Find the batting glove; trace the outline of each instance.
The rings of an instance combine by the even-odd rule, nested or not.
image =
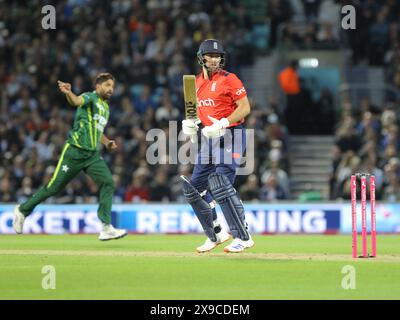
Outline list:
[[[224,135],[226,130],[224,129],[226,128],[230,125],[229,121],[227,118],[223,118],[219,120],[216,119],[210,116],[207,117],[214,123],[210,126],[207,126],[202,129],[202,132],[205,137],[210,138],[215,138],[220,137]]]
[[[190,136],[190,141],[191,139],[192,143],[195,143],[197,138],[197,132],[199,128],[196,122],[198,122],[196,120],[192,119],[186,119],[182,121],[182,130],[185,135]]]

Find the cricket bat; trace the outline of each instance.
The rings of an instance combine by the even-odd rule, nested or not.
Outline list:
[[[198,120],[197,105],[196,86],[196,82],[195,75],[183,75],[183,88],[184,96],[185,114],[185,118],[187,119],[191,119]]]

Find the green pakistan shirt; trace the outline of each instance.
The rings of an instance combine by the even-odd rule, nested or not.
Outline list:
[[[109,118],[109,105],[94,91],[92,92],[87,92],[82,94],[84,101],[82,105],[78,107],[75,116],[73,127],[69,132],[68,137],[68,142],[72,145],[85,150],[94,151],[98,149],[100,138],[102,135]]]

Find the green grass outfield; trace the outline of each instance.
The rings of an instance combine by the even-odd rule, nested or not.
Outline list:
[[[378,257],[374,259],[351,259],[351,236],[290,235],[254,236],[256,246],[241,254],[225,254],[221,245],[212,252],[200,255],[194,252],[194,248],[205,240],[201,235],[130,235],[117,241],[99,242],[96,235],[21,235],[0,235],[0,299],[211,299],[400,299],[400,237],[393,235],[378,236]],[[43,290],[41,284],[44,276],[41,272],[44,265],[53,265],[56,271],[56,290]],[[342,268],[348,264],[355,268],[356,289],[342,289]]]

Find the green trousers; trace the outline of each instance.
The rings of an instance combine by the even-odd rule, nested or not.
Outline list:
[[[42,187],[25,202],[20,205],[20,210],[26,217],[33,211],[36,206],[44,201],[48,198],[60,192],[67,184],[71,180],[82,170],[93,179],[100,189],[98,215],[99,219],[106,224],[111,224],[111,215],[112,199],[115,187],[110,170],[98,151],[87,151],[66,143],[63,150],[52,178],[47,185]]]

